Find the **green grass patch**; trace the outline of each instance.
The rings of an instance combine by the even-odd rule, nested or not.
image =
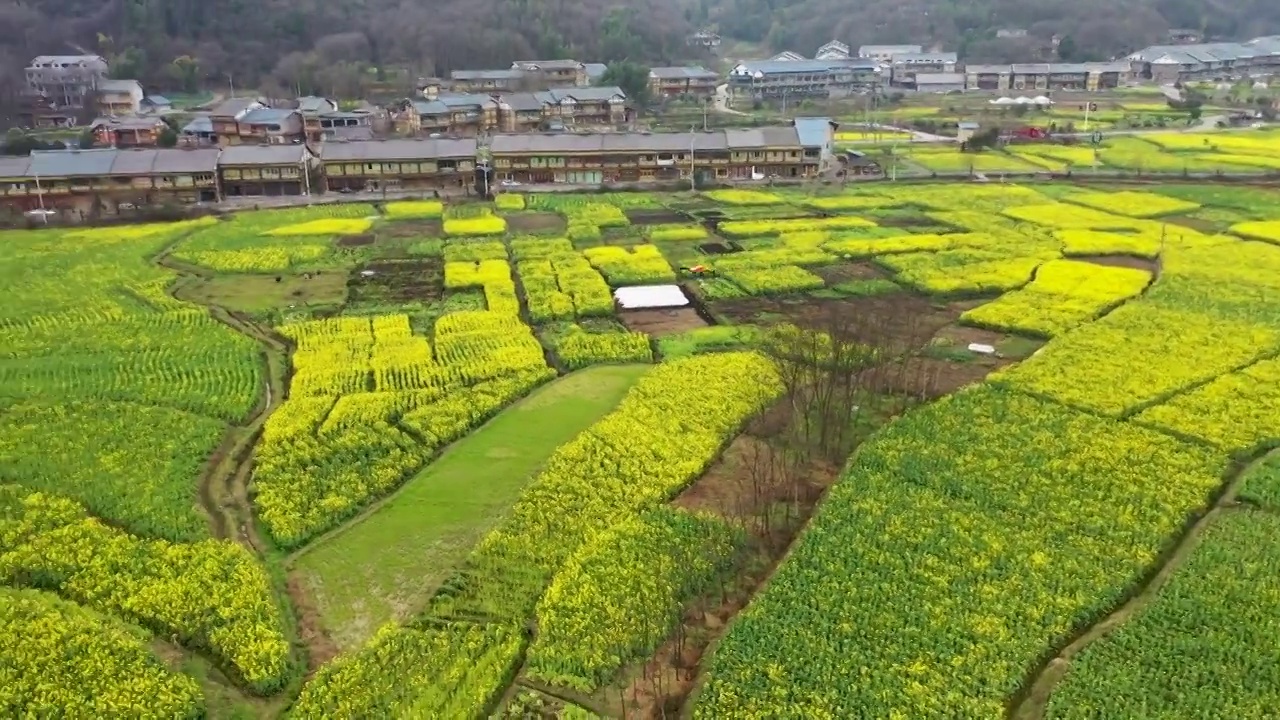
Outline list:
[[[175,294],[181,299],[203,305],[218,306],[259,317],[295,306],[340,306],[345,302],[347,295],[347,273],[339,270],[311,274],[309,278],[302,274],[263,275],[259,274],[221,274],[210,277],[184,277],[175,288]]]
[[[662,337],[658,340],[659,352],[665,361],[701,353],[736,350],[754,345],[760,337],[760,329],[751,325],[717,325],[687,331]]]
[[[313,594],[327,630],[344,650],[357,646],[385,622],[410,618],[462,561],[475,544],[504,514],[550,454],[609,412],[649,367],[640,365],[594,367],[556,380],[499,414],[492,421],[453,445],[380,507],[337,534],[323,540],[298,558],[295,566]]]

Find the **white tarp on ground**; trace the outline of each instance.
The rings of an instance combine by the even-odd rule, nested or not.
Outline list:
[[[615,292],[615,298],[622,309],[664,308],[669,307],[681,307],[689,305],[690,301],[678,285],[660,285],[656,286],[640,286],[619,288]]]

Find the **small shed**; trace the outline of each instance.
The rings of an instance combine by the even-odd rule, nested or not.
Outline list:
[[[963,122],[959,122],[957,126],[957,142],[965,142],[971,138],[976,134],[980,127],[979,123],[968,121]]]
[[[841,159],[846,171],[849,175],[865,176],[882,174],[882,169],[879,163],[864,152],[851,150],[845,152]]]

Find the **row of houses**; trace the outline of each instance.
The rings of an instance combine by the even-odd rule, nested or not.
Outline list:
[[[128,207],[220,201],[230,197],[287,196],[323,192],[413,191],[456,190],[477,181],[476,168],[487,169],[481,176],[491,182],[598,184],[616,182],[645,182],[697,178],[701,181],[814,177],[831,165],[834,124],[825,118],[801,118],[786,126],[683,133],[497,134],[484,147],[474,138],[403,139],[323,143],[314,149],[307,145],[242,145],[200,148],[110,148],[79,150],[37,151],[26,157],[0,157],[0,204],[13,211],[43,209],[112,214]]]
[[[959,65],[954,53],[918,53],[896,56],[889,65],[869,59],[827,60],[776,60],[745,62],[734,67],[729,76],[730,94],[734,101],[808,97],[835,98],[887,89],[897,89],[940,92],[1031,90],[1046,91],[1062,90],[1101,91],[1116,88],[1132,82],[1135,77],[1129,62],[1091,63],[1048,63],[995,65]]]
[[[1192,80],[1208,80],[1280,74],[1280,36],[1263,36],[1241,43],[1228,42],[1164,45],[1148,47],[1131,54],[1126,58],[1137,78],[1162,83],[1170,83]]]
[[[612,127],[626,124],[634,120],[634,109],[629,106],[625,92],[616,86],[599,87],[576,87],[533,92],[485,93],[430,93],[423,99],[401,103],[393,117],[397,130],[406,134],[435,134],[473,137],[494,132],[525,132],[562,129],[573,127]]]

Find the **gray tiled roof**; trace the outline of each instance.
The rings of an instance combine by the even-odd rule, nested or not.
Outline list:
[[[538,93],[514,93],[502,95],[500,102],[515,111],[537,111],[542,109],[547,103]]]
[[[117,93],[129,93],[136,89],[141,92],[142,88],[140,83],[136,80],[128,79],[104,79],[97,82],[97,87],[99,91]]]
[[[847,60],[836,59],[832,60],[774,61],[750,61],[738,64],[731,74],[741,75],[752,75],[758,71],[764,75],[792,73],[818,73],[838,69],[870,70],[876,68],[874,61],[861,59],[853,59]]]
[[[958,59],[957,53],[953,52],[945,52],[931,53],[916,52],[912,53],[898,53],[893,55],[892,59],[894,64],[905,63],[903,64],[948,63],[955,63]]]
[[[306,114],[310,114],[330,112],[335,110],[337,104],[326,98],[315,96],[304,96],[297,99],[298,111]]]
[[[165,124],[158,117],[110,116],[108,117],[100,117],[94,120],[89,127],[96,129],[101,126],[107,126],[118,129],[147,130]]]
[[[1003,64],[968,64],[964,67],[967,74],[998,74],[1011,72],[1011,65]]]
[[[110,149],[34,151],[30,158],[29,174],[47,177],[124,176],[164,173],[203,172],[213,172],[216,168],[219,153],[218,149]]]
[[[490,95],[481,93],[453,93],[443,94],[439,95],[438,102],[444,104],[447,108],[454,109],[479,108],[493,104],[493,100]]]
[[[909,53],[919,53],[923,51],[922,45],[901,44],[903,45],[868,45],[860,46],[857,53],[864,56],[871,55]]]
[[[258,108],[248,111],[240,120],[240,122],[251,124],[280,124],[288,122],[291,117],[298,113],[294,110],[269,108]]]
[[[819,147],[825,145],[831,137],[832,129],[831,125],[832,121],[829,117],[796,117],[793,122],[799,142],[803,147]]]
[[[245,112],[255,105],[263,104],[257,98],[231,98],[223,101],[213,108],[210,112],[210,116],[227,117],[235,117]]]
[[[915,82],[917,86],[924,85],[938,85],[961,84],[965,83],[966,76],[962,73],[947,73],[918,73],[915,77]]]
[[[574,69],[584,64],[572,59],[558,59],[556,60],[544,60],[518,61],[513,64],[512,68],[519,68],[532,69],[539,68],[547,70],[559,70]]]
[[[83,62],[89,66],[101,66],[104,70],[107,66],[106,62],[101,56],[95,55],[42,55],[34,58],[28,67],[36,67],[47,64],[54,65],[68,64],[75,65]]]
[[[525,72],[518,69],[502,69],[500,70],[456,70],[451,72],[450,76],[452,80],[459,81],[492,80],[518,80],[525,77]]]
[[[618,86],[602,86],[600,87],[591,87],[556,89],[548,91],[549,95],[557,102],[566,97],[572,98],[575,102],[594,102],[607,101],[616,96],[626,100],[626,93]]]
[[[467,158],[474,157],[476,153],[476,140],[469,139],[404,139],[351,142],[333,142],[323,144],[320,149],[320,157],[324,160],[407,160],[441,158]]]
[[[412,104],[416,112],[420,115],[432,115],[445,114],[450,112],[449,106],[438,100],[434,101],[414,101]]]
[[[157,173],[208,172],[215,172],[219,157],[219,150],[215,148],[203,148],[199,149],[164,149],[156,150],[153,172]]]
[[[802,147],[795,127],[788,126],[745,129],[735,129],[688,133],[607,133],[585,134],[526,134],[493,136],[489,150],[494,154],[512,153],[635,152],[643,151],[662,152],[677,152],[689,150],[691,146],[697,151],[775,147]]]
[[[182,128],[182,132],[187,134],[208,133],[213,133],[213,126],[211,118],[206,115],[194,117],[189,123]]]
[[[657,67],[651,68],[650,73],[652,77],[663,79],[681,79],[685,78],[698,79],[718,79],[718,74],[699,66],[686,66],[684,67]]]
[[[1165,58],[1177,64],[1192,65],[1244,60],[1269,56],[1280,53],[1280,40],[1275,36],[1264,36],[1242,43],[1206,43],[1179,45],[1159,45],[1147,47],[1128,56],[1128,59],[1146,62],[1152,62]]]
[[[233,165],[237,166],[254,165],[273,165],[300,164],[304,157],[305,148],[300,145],[239,145],[224,148],[218,162],[219,165]]]
[[[31,160],[29,156],[0,156],[0,177],[11,177],[15,178],[28,176],[28,171],[31,164]]]

